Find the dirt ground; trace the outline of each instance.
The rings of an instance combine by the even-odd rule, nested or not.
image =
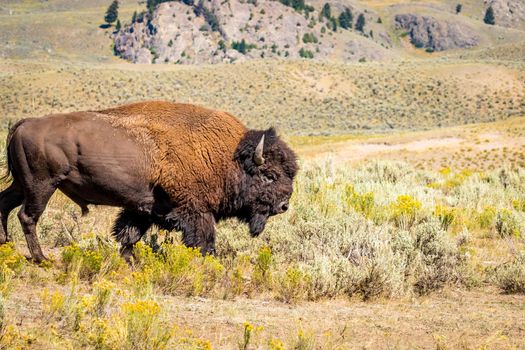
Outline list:
[[[316,337],[316,348],[323,349],[340,347],[345,348],[379,349],[432,348],[443,346],[453,349],[461,348],[478,349],[483,348],[492,349],[525,348],[525,295],[500,295],[495,291],[480,292],[448,291],[437,295],[406,301],[378,301],[368,302],[335,300],[292,306],[272,301],[248,300],[226,301],[198,299],[177,299],[165,304],[174,307],[169,313],[200,335],[211,340],[216,349],[236,349],[237,341],[241,338],[243,321],[264,328],[259,337],[261,344],[265,346],[268,338],[277,338],[285,342],[295,340],[300,329]]]
[[[183,330],[191,330],[191,336],[210,340],[213,349],[238,349],[238,343],[243,337],[243,325],[246,321],[256,327],[263,327],[252,337],[250,349],[268,348],[268,342],[272,339],[280,339],[287,349],[293,347],[301,331],[310,340],[315,349],[525,349],[525,295],[503,295],[494,290],[474,291],[449,290],[437,294],[406,300],[376,300],[368,302],[348,300],[335,300],[316,302],[305,302],[298,305],[290,305],[274,301],[240,298],[233,300],[173,297],[162,297],[158,301],[163,304],[171,321]],[[14,292],[7,306],[7,314],[18,320],[18,326],[40,321],[40,289],[25,289],[20,293]]]
[[[306,159],[322,156],[330,157],[337,163],[352,162],[356,163],[370,159],[387,159],[407,161],[421,168],[437,170],[444,167],[452,167],[458,169],[487,170],[505,164],[510,166],[517,165],[525,166],[525,117],[517,117],[500,122],[446,128],[427,131],[395,134],[375,135],[366,137],[360,136],[343,140],[339,140],[303,145],[298,148],[299,154]]]

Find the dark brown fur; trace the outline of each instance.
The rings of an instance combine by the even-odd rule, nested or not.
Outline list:
[[[33,260],[38,261],[44,259],[36,235],[36,224],[53,192],[58,188],[79,205],[86,214],[88,204],[110,205],[123,208],[114,225],[114,235],[121,244],[123,256],[129,257],[133,246],[152,225],[183,231],[183,239],[186,245],[201,248],[202,254],[214,252],[215,237],[214,222],[229,217],[236,217],[248,223],[252,234],[257,235],[263,230],[268,217],[286,211],[292,191],[292,182],[297,170],[295,154],[277,137],[273,128],[265,131],[248,130],[234,117],[227,113],[192,105],[153,101],[94,112],[77,112],[24,120],[16,124],[10,131],[7,144],[8,168],[13,178],[11,185],[0,194],[0,244],[7,241],[7,218],[12,209],[22,204],[19,216]],[[254,162],[255,148],[264,133],[264,164],[258,165]]]

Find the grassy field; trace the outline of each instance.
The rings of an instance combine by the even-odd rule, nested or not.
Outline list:
[[[457,2],[449,1],[339,1],[337,6],[349,4],[380,17],[393,41],[392,60],[354,63],[300,60],[259,60],[229,65],[133,65],[112,56],[110,32],[99,28],[108,1],[5,1],[0,3],[0,140],[5,138],[7,127],[18,119],[58,112],[98,109],[139,100],[158,99],[195,103],[232,112],[252,128],[275,126],[300,157],[300,170],[288,213],[272,218],[260,238],[250,238],[247,228],[233,220],[218,225],[217,257],[204,257],[180,244],[180,233],[153,230],[137,248],[135,264],[130,267],[119,258],[110,230],[117,210],[96,206],[86,218],[61,192],[54,195],[38,226],[39,237],[51,262],[38,267],[26,261],[27,248],[15,213],[8,221],[14,244],[0,246],[0,349],[378,349],[525,349],[525,47],[522,28],[489,27],[481,24],[483,1],[463,0],[464,10],[457,20],[475,27],[482,39],[479,48],[432,54],[411,47],[391,26],[393,14],[411,11],[448,19]],[[146,4],[121,0],[121,18],[128,18]]]
[[[263,236],[252,239],[245,228],[234,221],[223,222],[218,229],[218,257],[202,258],[198,252],[180,246],[180,234],[154,230],[136,250],[137,260],[131,269],[118,256],[117,247],[108,234],[116,212],[108,208],[95,208],[89,216],[80,218],[80,210],[60,193],[54,196],[37,229],[52,263],[39,268],[26,262],[19,252],[25,253],[24,237],[14,214],[9,223],[16,245],[0,247],[2,317],[0,339],[7,348],[97,348],[101,349],[134,348],[240,349],[404,348],[521,348],[525,335],[523,327],[525,280],[525,200],[524,194],[525,173],[519,163],[498,161],[491,170],[462,167],[462,162],[449,162],[448,167],[432,170],[413,157],[400,161],[406,151],[401,146],[409,139],[428,139],[425,132],[391,135],[313,138],[291,137],[302,160],[290,211],[271,220]],[[503,133],[501,137],[520,137],[525,119],[517,118],[509,121],[442,130],[442,137],[448,139],[462,135],[467,140],[484,139],[486,130]],[[376,154],[359,159],[345,159],[342,145],[355,142],[392,145],[387,156]],[[429,157],[437,151],[422,148],[418,152]],[[511,140],[522,148],[525,144],[523,138]]]
[[[102,108],[133,101],[149,99],[163,99],[200,104],[229,111],[238,116],[251,127],[262,128],[268,125],[274,125],[287,134],[305,135],[320,134],[340,134],[367,131],[389,131],[403,129],[426,129],[461,124],[505,119],[512,116],[525,114],[525,67],[523,62],[500,61],[496,64],[492,62],[460,61],[405,61],[388,64],[378,63],[347,64],[300,61],[259,61],[230,65],[194,66],[120,64],[116,65],[42,63],[31,61],[0,60],[0,111],[5,121],[55,112]]]

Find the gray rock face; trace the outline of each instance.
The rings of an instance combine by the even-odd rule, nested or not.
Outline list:
[[[114,35],[115,51],[119,56],[136,63],[189,63],[193,64],[206,63],[232,62],[249,59],[273,57],[296,58],[301,56],[300,52],[316,59],[332,58],[337,49],[335,44],[338,40],[346,45],[362,51],[348,58],[348,60],[356,60],[363,56],[369,59],[379,59],[385,55],[383,48],[372,50],[371,47],[380,45],[363,37],[363,41],[370,41],[370,45],[364,45],[349,39],[348,31],[331,32],[326,21],[319,21],[317,12],[311,13],[308,17],[277,1],[271,0],[243,1],[235,0],[206,0],[201,3],[216,19],[218,27],[213,30],[210,22],[201,11],[195,11],[196,7],[176,1],[161,3],[152,14],[146,13]],[[247,50],[237,51],[233,46],[244,41]],[[341,59],[347,59],[345,55],[341,55]]]
[[[492,6],[494,11],[496,20],[496,24],[508,27],[520,29],[525,29],[525,0],[484,0],[486,7]]]
[[[440,21],[432,17],[410,14],[401,14],[395,16],[396,28],[407,30],[413,44],[417,47],[431,49],[435,51],[440,51],[458,48],[467,48],[475,46],[479,43],[479,39],[474,30],[467,26],[459,23],[446,21]]]

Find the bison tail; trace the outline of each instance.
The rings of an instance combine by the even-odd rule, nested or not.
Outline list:
[[[12,180],[12,162],[9,153],[9,149],[11,140],[13,135],[16,130],[25,120],[20,120],[10,127],[7,136],[5,146],[6,157],[1,161],[1,166],[6,168],[6,173],[0,176],[0,184],[4,184]]]

